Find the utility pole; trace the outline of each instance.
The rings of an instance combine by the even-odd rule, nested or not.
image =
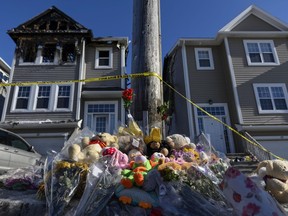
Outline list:
[[[133,0],[133,23],[132,46],[132,73],[134,74],[146,72],[155,73],[162,77],[162,65],[161,36],[160,13],[160,0]],[[162,128],[162,123],[161,116],[157,112],[157,107],[162,105],[162,85],[158,77],[152,76],[147,77],[135,78],[131,80],[132,87],[135,91],[135,95],[132,109],[132,113],[135,120],[142,124],[144,133],[147,133],[151,127],[157,127]]]

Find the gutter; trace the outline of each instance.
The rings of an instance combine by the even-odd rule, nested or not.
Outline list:
[[[268,132],[275,131],[277,132],[282,131],[288,131],[288,125],[242,125],[236,124],[236,129],[239,131],[246,131],[251,132],[249,131],[258,132],[263,132],[270,131]]]
[[[82,42],[82,54],[80,63],[79,72],[79,80],[81,80],[85,77],[83,75],[84,73],[85,57],[85,39],[83,39]],[[81,101],[81,97],[82,87],[83,83],[82,82],[78,82],[77,100],[76,113],[76,119],[79,120],[80,118]]]
[[[46,129],[65,128],[73,128],[77,127],[80,128],[82,123],[82,120],[77,120],[79,121],[69,122],[43,122],[39,121],[31,122],[16,122],[16,121],[11,123],[5,122],[0,124],[0,127],[6,129]]]

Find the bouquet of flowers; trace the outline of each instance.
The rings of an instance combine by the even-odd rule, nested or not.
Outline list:
[[[124,102],[124,106],[126,110],[127,108],[127,110],[131,107],[133,100],[133,89],[131,88],[127,88],[129,89],[125,89],[122,93],[122,98]]]
[[[88,169],[88,165],[84,163],[65,161],[67,160],[57,160],[53,159],[49,164],[45,165],[45,176],[44,180],[45,186],[45,193],[48,206],[48,215],[58,216],[59,215],[63,215],[64,210],[74,195],[78,186],[80,182],[81,177],[81,173]]]

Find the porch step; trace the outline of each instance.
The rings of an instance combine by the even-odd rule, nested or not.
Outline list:
[[[243,173],[247,175],[252,174],[257,168],[259,162],[253,155],[245,153],[227,153],[226,155],[230,160],[230,165],[234,167],[241,171]]]

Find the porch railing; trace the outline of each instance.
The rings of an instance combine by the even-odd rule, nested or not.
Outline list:
[[[245,132],[244,133],[245,137],[250,140],[253,141],[253,144],[250,142],[246,140],[244,140],[244,149],[249,153],[255,156],[258,160],[259,161],[275,159],[275,158],[272,153],[268,150],[266,149],[252,137],[249,133]]]

